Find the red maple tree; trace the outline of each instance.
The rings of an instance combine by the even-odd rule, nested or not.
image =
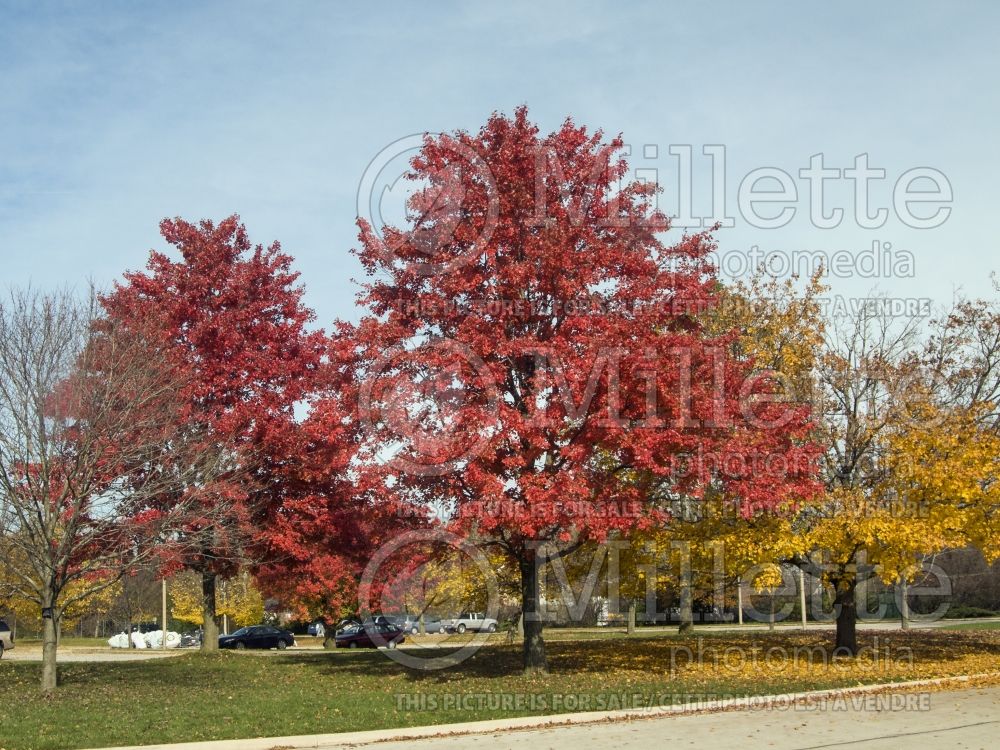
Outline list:
[[[373,552],[403,530],[421,521],[402,513],[392,488],[386,486],[373,456],[365,454],[357,411],[357,386],[353,374],[354,347],[349,326],[338,324],[328,341],[324,361],[314,379],[305,415],[288,450],[289,460],[280,477],[283,499],[269,520],[266,561],[256,574],[264,589],[279,598],[285,608],[299,618],[320,618],[332,623],[358,612],[358,581]]]
[[[569,121],[544,137],[520,107],[512,117],[494,114],[479,132],[427,136],[408,176],[423,186],[409,200],[409,227],[377,229],[361,220],[358,255],[370,277],[358,299],[370,312],[349,335],[358,342],[359,413],[373,445],[380,446],[383,471],[404,498],[446,509],[451,529],[507,552],[520,568],[525,670],[546,669],[539,601],[539,568],[544,562],[610,535],[669,521],[667,499],[679,496],[698,497],[711,488],[736,501],[747,514],[814,492],[814,448],[807,442],[808,410],[777,401],[771,380],[752,377],[751,364],[730,356],[731,337],[710,337],[699,320],[714,303],[717,280],[708,257],[713,247],[710,235],[698,234],[665,246],[658,237],[670,222],[653,207],[654,186],[629,181],[620,138],[607,139]]]
[[[233,472],[213,480],[211,492],[201,489],[207,507],[202,523],[192,522],[186,532],[201,543],[179,563],[203,574],[204,648],[216,647],[215,587],[218,575],[231,575],[240,565],[260,558],[270,542],[268,530],[286,491],[285,477],[299,447],[296,405],[308,395],[326,347],[324,333],[307,329],[315,314],[304,305],[290,257],[275,242],[267,247],[252,244],[238,216],[233,215],[217,224],[205,220],[196,225],[179,219],[165,219],[160,226],[162,236],[181,256],[176,259],[157,251],[152,252],[145,272],[132,272],[100,301],[111,319],[118,322],[159,321],[159,343],[177,364],[179,380],[184,383],[184,411],[178,418],[207,445],[224,446],[232,454]],[[176,498],[164,497],[162,503],[172,503]]]

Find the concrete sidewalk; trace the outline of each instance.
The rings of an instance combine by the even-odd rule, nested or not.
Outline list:
[[[702,744],[709,738],[713,746],[727,747],[752,742],[780,750],[801,750],[845,744],[879,750],[901,746],[909,735],[926,747],[995,748],[1000,722],[1000,687],[971,688],[969,684],[981,678],[1000,679],[996,674],[831,690],[641,709],[539,716],[397,729],[290,737],[279,737],[136,746],[117,750],[298,750],[378,745],[378,750],[430,750],[436,748],[500,747],[505,748],[571,747],[580,750],[649,746],[669,738],[672,744]]]
[[[493,734],[390,742],[378,745],[378,750],[455,750],[486,747],[504,750],[539,750],[543,748],[571,748],[575,750],[596,750],[668,747],[735,748],[765,747],[769,750],[817,750],[821,748],[849,748],[853,750],[896,750],[903,748],[991,749],[1000,746],[1000,688],[987,689],[893,697],[918,699],[908,708],[881,707],[878,700],[856,706],[849,701],[812,705],[800,704],[798,708],[736,711],[666,717],[601,724],[591,724]],[[870,694],[867,699],[887,698]]]

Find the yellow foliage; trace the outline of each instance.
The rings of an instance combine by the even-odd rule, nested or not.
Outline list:
[[[219,617],[227,616],[231,622],[238,626],[257,624],[262,621],[264,612],[263,598],[249,574],[245,572],[232,579],[221,581],[216,590],[216,612]],[[173,619],[197,625],[202,623],[202,582],[200,574],[185,571],[168,580],[168,590],[171,602],[171,615]]]
[[[60,624],[65,629],[69,629],[83,617],[91,614],[106,615],[122,589],[119,581],[112,582],[110,576],[96,576],[72,579],[62,590],[55,606],[61,610]],[[0,568],[0,612],[7,611],[19,621],[27,623],[40,623],[41,609],[36,593],[30,590],[41,585],[32,586],[15,573],[15,566],[23,574],[32,570],[15,546],[8,544],[0,548],[0,554],[5,563]]]
[[[865,485],[832,488],[817,506],[806,509],[808,547],[825,553],[830,561],[845,567],[853,565],[856,553],[863,551],[865,562],[874,565],[876,574],[887,584],[916,574],[920,559],[943,550],[976,544],[991,561],[1000,555],[996,533],[997,475],[1000,438],[979,428],[975,414],[960,410],[947,410],[925,403],[909,406],[909,418],[896,422],[880,436],[882,446],[880,470],[875,481]]]
[[[444,615],[451,615],[470,610],[481,611],[487,608],[491,589],[498,594],[509,591],[518,579],[507,557],[495,549],[482,550],[482,559],[477,560],[463,550],[449,549],[421,565],[392,587],[388,595],[392,601],[384,601],[381,606],[387,611],[398,608],[417,614],[425,612]]]
[[[720,287],[720,305],[711,311],[706,322],[710,331],[719,335],[734,329],[740,334],[735,345],[736,354],[752,359],[758,369],[769,369],[782,375],[794,393],[804,397],[811,388],[811,376],[823,342],[824,322],[819,298],[828,288],[820,282],[821,271],[817,271],[800,290],[795,277],[782,281],[769,275],[760,266],[746,282],[739,280],[731,285]]]

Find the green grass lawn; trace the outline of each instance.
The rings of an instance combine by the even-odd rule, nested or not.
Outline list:
[[[971,622],[945,626],[939,629],[946,630],[1000,630],[1000,622],[996,621],[988,621],[984,622]]]
[[[411,726],[621,706],[622,698],[636,695],[659,704],[690,701],[692,696],[732,697],[1000,670],[1000,632],[924,632],[859,633],[860,640],[887,653],[882,665],[876,652],[863,659],[826,660],[832,633],[717,633],[699,639],[670,636],[624,638],[617,641],[553,641],[549,646],[551,674],[527,676],[519,671],[520,646],[489,645],[455,669],[431,673],[410,671],[374,651],[188,654],[146,662],[67,663],[60,667],[61,685],[55,697],[43,699],[37,691],[40,665],[28,662],[0,661],[5,707],[0,714],[0,749],[9,750],[72,748],[319,733]],[[489,705],[487,695],[507,695],[522,705]],[[793,648],[815,649],[809,660],[789,657]],[[685,648],[703,656],[690,662]],[[781,648],[777,658],[759,659]],[[909,661],[898,658],[909,650]]]

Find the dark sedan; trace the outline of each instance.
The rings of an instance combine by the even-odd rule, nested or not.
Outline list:
[[[231,634],[219,636],[219,647],[236,649],[240,650],[247,649],[268,649],[275,648],[282,650],[295,644],[294,636],[291,632],[267,625],[260,625],[241,628]]]
[[[359,624],[352,624],[335,634],[335,643],[338,648],[376,648],[383,645],[391,649],[405,641],[405,635],[399,628],[386,622],[369,622],[363,625]]]

